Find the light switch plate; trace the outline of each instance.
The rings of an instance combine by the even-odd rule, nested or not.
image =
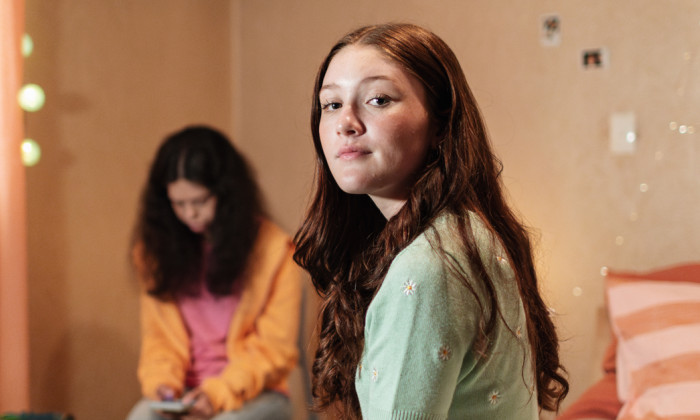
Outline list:
[[[634,112],[625,112],[623,113],[614,113],[610,115],[609,133],[610,151],[616,155],[628,155],[633,154],[636,150],[638,140],[636,130],[636,118]]]

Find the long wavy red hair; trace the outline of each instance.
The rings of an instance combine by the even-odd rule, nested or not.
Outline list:
[[[310,273],[315,287],[322,298],[319,345],[313,367],[313,394],[316,409],[323,410],[339,405],[343,418],[360,418],[359,404],[354,387],[355,371],[362,353],[365,316],[368,307],[394,257],[429,226],[438,215],[446,212],[462,216],[470,211],[479,215],[497,240],[505,247],[515,272],[527,316],[529,336],[537,379],[538,403],[542,409],[556,410],[568,391],[568,383],[558,357],[558,341],[555,328],[539,292],[528,232],[506,203],[500,178],[501,165],[492,151],[481,115],[457,58],[444,41],[430,31],[412,24],[385,24],[363,27],[347,34],[333,47],[321,65],[316,76],[311,113],[311,127],[317,158],[314,193],[302,225],[295,237],[297,248],[294,259]],[[338,187],[331,174],[321,146],[319,131],[321,111],[319,91],[330,62],[339,51],[349,45],[365,45],[375,47],[418,79],[425,89],[429,111],[437,127],[441,127],[439,144],[429,154],[406,203],[397,215],[386,221],[368,196],[346,194]],[[482,265],[467,218],[457,217],[462,221],[459,229],[467,258],[481,276],[489,292],[488,301],[481,304],[491,310],[483,316],[487,321],[483,339],[488,339],[499,315],[493,284]]]

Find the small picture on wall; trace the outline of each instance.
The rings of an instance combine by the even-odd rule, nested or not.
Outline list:
[[[585,70],[589,70],[604,69],[608,67],[609,63],[609,56],[608,52],[606,48],[597,48],[595,49],[588,49],[582,50],[580,58],[581,67]]]
[[[558,14],[549,14],[541,16],[540,29],[540,39],[541,45],[550,47],[560,45],[561,41],[561,21]]]

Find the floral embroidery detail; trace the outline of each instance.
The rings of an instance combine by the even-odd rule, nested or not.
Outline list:
[[[497,256],[496,258],[499,263],[505,263],[507,262],[506,259],[500,256]]]
[[[371,378],[373,382],[376,382],[378,378],[378,372],[376,368],[374,368],[372,372],[372,378]]]
[[[438,356],[441,361],[447,361],[451,358],[452,352],[451,348],[447,345],[442,345],[439,350],[438,352]]]
[[[519,326],[516,330],[515,333],[518,339],[522,339],[522,327]]]
[[[410,296],[414,294],[416,292],[417,286],[413,281],[409,280],[408,280],[404,282],[403,287],[403,292],[406,296]]]
[[[495,405],[499,403],[501,398],[500,393],[498,390],[493,390],[489,395],[488,400],[491,405]]]

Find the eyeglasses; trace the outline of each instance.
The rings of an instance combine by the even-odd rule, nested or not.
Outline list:
[[[206,205],[209,200],[215,195],[211,192],[201,197],[194,198],[189,200],[179,200],[175,201],[171,200],[171,205],[178,208],[183,209],[189,206],[195,209],[199,209]]]

